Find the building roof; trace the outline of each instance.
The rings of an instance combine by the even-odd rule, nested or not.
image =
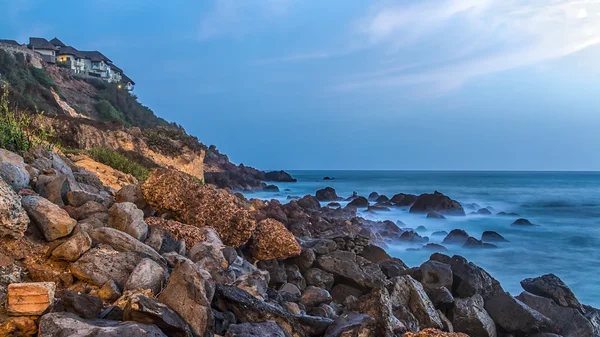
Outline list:
[[[110,68],[111,68],[116,71],[121,73],[122,74],[123,72],[124,71],[115,65],[114,64],[110,64]]]
[[[63,42],[56,37],[49,41],[49,42],[56,47],[59,47],[64,48],[62,47],[67,47]]]
[[[2,43],[12,45],[20,46],[20,45],[17,41],[13,40],[5,39],[0,39],[0,43]]]
[[[85,54],[84,56],[81,52],[74,48],[70,46],[67,46],[63,47],[59,50],[58,55],[72,55],[79,58],[85,58]]]
[[[126,75],[124,73],[122,76],[122,82],[127,83],[129,82],[130,83],[133,85],[135,85],[135,82]]]
[[[33,48],[34,49],[55,50],[56,50],[56,47],[44,38],[40,38],[30,37],[29,40],[29,47]]]
[[[97,62],[102,61],[109,62],[113,63],[112,62],[111,60],[101,53],[97,51],[80,51],[81,54],[92,61]]]

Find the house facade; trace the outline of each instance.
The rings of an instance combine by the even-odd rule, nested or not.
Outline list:
[[[87,72],[86,71],[84,62],[85,56],[74,48],[69,46],[65,46],[58,49],[57,64],[69,69],[78,74]]]
[[[43,38],[30,37],[28,47],[41,55],[43,60],[48,63],[52,63],[52,64],[56,63],[56,54],[57,48],[47,40]]]

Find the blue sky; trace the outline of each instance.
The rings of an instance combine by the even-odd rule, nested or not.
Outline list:
[[[4,20],[0,24],[0,38],[13,38],[25,43],[29,36],[57,37],[79,49],[100,49],[137,82],[135,94],[160,116],[179,123],[203,142],[216,145],[235,162],[267,169],[426,169],[521,170],[600,170],[600,0],[439,0],[399,1],[297,0],[119,1],[115,0],[73,1],[0,0]]]

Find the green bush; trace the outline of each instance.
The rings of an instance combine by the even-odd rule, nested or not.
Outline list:
[[[88,154],[95,160],[124,173],[133,175],[135,177],[140,181],[145,181],[148,177],[150,173],[148,169],[129,159],[122,154],[104,147],[97,147],[88,151]]]
[[[100,100],[100,101],[96,103],[95,107],[99,118],[104,121],[122,121],[123,117],[121,113],[114,108],[108,101],[104,100]]]
[[[37,81],[39,83],[45,87],[48,88],[56,87],[56,85],[52,78],[51,78],[43,68],[39,69],[31,66],[30,71],[33,76]]]
[[[21,153],[26,152],[30,149],[42,145],[47,144],[48,139],[52,136],[53,130],[51,126],[47,127],[40,125],[36,125],[35,120],[36,116],[28,114],[22,111],[18,111],[10,106],[8,97],[10,92],[5,84],[2,88],[2,94],[0,97],[0,147],[14,152]]]

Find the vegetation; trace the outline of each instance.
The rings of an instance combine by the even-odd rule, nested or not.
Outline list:
[[[112,106],[107,100],[101,100],[94,105],[98,114],[99,119],[105,121],[123,121],[123,115]]]
[[[120,153],[104,147],[97,147],[88,151],[88,154],[95,160],[124,173],[133,175],[135,177],[140,181],[145,181],[148,177],[151,171],[139,164],[127,158],[127,157]]]
[[[30,149],[42,145],[48,144],[48,139],[52,136],[53,130],[51,126],[48,127],[42,126],[35,122],[36,115],[28,114],[10,107],[9,100],[9,90],[5,84],[2,88],[2,94],[0,97],[0,147],[14,152],[21,153],[26,152]]]

